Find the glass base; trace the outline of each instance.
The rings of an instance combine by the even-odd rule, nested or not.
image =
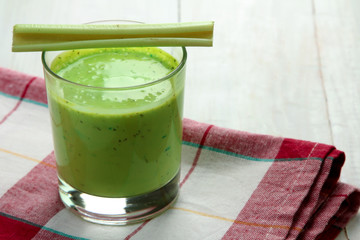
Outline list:
[[[62,202],[74,213],[84,219],[91,222],[108,225],[126,225],[141,222],[154,217],[160,214],[170,207],[170,206],[177,198],[179,190],[179,172],[171,181],[164,186],[152,192],[131,197],[117,198],[100,197],[84,193],[72,187],[59,177],[59,191]]]

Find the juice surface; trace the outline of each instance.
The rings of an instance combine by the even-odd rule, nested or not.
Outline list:
[[[47,82],[49,105],[52,120],[55,151],[59,177],[73,187],[83,192],[94,195],[108,197],[127,197],[145,193],[160,188],[170,181],[179,172],[181,153],[183,89],[184,74],[176,75],[169,79],[149,86],[135,87],[127,89],[116,89],[120,87],[126,87],[148,83],[166,76],[178,66],[178,62],[170,55],[157,48],[121,48],[117,49],[100,49],[73,51],[66,52],[58,56],[53,62],[51,68],[56,74],[72,82],[94,87],[77,86],[65,83],[59,87]]]

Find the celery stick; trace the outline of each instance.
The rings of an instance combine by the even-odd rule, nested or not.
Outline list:
[[[122,25],[118,24],[112,25],[57,25],[35,24],[18,24],[14,26],[13,33],[13,46],[12,50],[15,52],[26,51],[39,51],[62,50],[81,48],[116,47],[149,46],[212,46],[214,22],[193,22],[189,23],[146,24],[128,24]]]
[[[126,39],[111,39],[95,40],[77,41],[73,41],[50,43],[33,44],[21,45],[13,46],[12,51],[15,52],[42,51],[70,50],[71,49],[95,48],[116,47],[139,47],[162,46],[212,46],[212,40],[208,39],[188,38],[130,38]]]

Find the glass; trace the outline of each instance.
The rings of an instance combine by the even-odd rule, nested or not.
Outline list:
[[[54,148],[56,159],[59,182],[59,193],[64,204],[76,214],[89,221],[102,224],[117,225],[123,225],[142,221],[156,216],[164,211],[175,201],[178,196],[182,140],[182,124],[185,71],[187,54],[185,47],[166,47],[161,49],[177,60],[178,64],[170,73],[163,77],[147,83],[132,86],[116,87],[96,87],[75,83],[59,76],[52,69],[53,62],[63,51],[43,52],[42,57],[53,134]]]

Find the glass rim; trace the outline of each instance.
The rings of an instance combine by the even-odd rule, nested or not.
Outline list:
[[[177,46],[165,46],[168,47],[177,48],[181,48],[182,52],[182,58],[176,68],[163,77],[157,79],[150,82],[141,84],[121,87],[102,87],[87,85],[82,84],[71,81],[58,75],[54,72],[51,69],[47,63],[45,59],[45,57],[46,53],[51,52],[56,52],[54,51],[43,51],[41,57],[42,63],[45,71],[54,77],[70,84],[76,85],[80,87],[95,89],[102,90],[124,90],[140,88],[147,87],[167,80],[171,78],[178,73],[183,69],[186,63],[187,59],[187,52],[185,47],[183,46],[175,47]],[[103,20],[101,21],[97,21],[86,23],[88,24],[99,23],[114,22],[119,21],[131,23],[142,23],[140,22],[129,20]],[[79,49],[70,49],[68,50],[63,50],[61,51],[81,50]],[[91,48],[89,49],[93,49],[95,48]]]

